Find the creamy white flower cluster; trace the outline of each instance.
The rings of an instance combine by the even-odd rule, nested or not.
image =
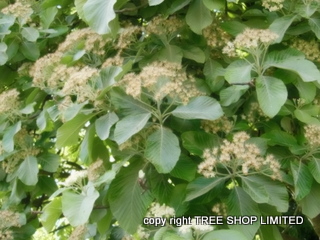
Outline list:
[[[183,225],[177,229],[182,234],[187,234],[193,232],[197,234],[203,234],[212,231],[214,228],[212,226],[203,224],[197,224],[196,219],[192,219],[191,221],[191,225]]]
[[[150,217],[161,217],[161,218],[165,217],[167,218],[175,215],[175,211],[174,209],[170,207],[165,205],[165,204],[160,205],[159,203],[155,202],[154,201],[151,205],[150,209],[148,211],[147,216]]]
[[[208,178],[215,177],[218,171],[217,167],[222,166],[230,171],[236,171],[232,173],[247,175],[251,169],[252,170],[258,172],[265,172],[267,175],[269,171],[271,173],[270,177],[273,179],[281,179],[280,170],[280,166],[279,162],[275,159],[273,155],[262,156],[260,151],[258,147],[254,144],[245,142],[251,138],[247,133],[243,132],[237,132],[233,137],[232,143],[225,139],[220,147],[216,147],[212,149],[205,149],[203,155],[204,161],[198,165],[198,172],[204,176]]]
[[[304,135],[311,147],[319,147],[320,145],[320,126],[314,125],[307,125],[304,127],[305,133]]]
[[[228,133],[232,130],[233,126],[233,122],[228,119],[228,117],[224,116],[216,120],[210,121],[212,120],[202,120],[201,123],[201,127],[205,132],[210,133],[214,133],[221,132]]]
[[[284,0],[262,0],[262,6],[268,9],[270,12],[277,11],[283,8],[283,4]]]

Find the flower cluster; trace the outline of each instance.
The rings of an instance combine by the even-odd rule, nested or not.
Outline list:
[[[269,10],[270,12],[277,11],[283,8],[283,4],[284,0],[262,0],[262,6]]]
[[[1,218],[0,225],[0,230],[5,229],[11,227],[21,227],[21,223],[22,223],[20,216],[20,214],[12,211],[10,210],[0,210],[0,220]]]
[[[139,32],[140,34],[142,30],[141,27],[130,25],[122,29],[119,35],[119,37],[117,41],[116,48],[120,50],[127,48],[131,43],[136,41],[137,39],[137,37],[136,37]]]
[[[268,116],[266,116],[260,107],[259,103],[257,102],[251,102],[245,112],[246,113],[241,116],[242,119],[248,121],[246,122],[253,123],[257,121],[257,119],[258,119],[262,117],[267,120],[269,119]]]
[[[14,239],[13,232],[12,230],[2,230],[0,233],[0,240],[12,240]]]
[[[226,116],[224,116],[220,118],[212,121],[208,120],[202,120],[201,123],[201,127],[205,132],[210,133],[214,133],[221,132],[228,133],[232,130],[233,126],[233,122],[229,120]]]
[[[87,227],[84,225],[79,225],[81,226],[77,226],[73,231],[71,235],[69,236],[68,240],[83,240],[85,239],[85,235],[87,232]]]
[[[149,34],[164,35],[174,33],[176,32],[184,26],[184,21],[180,19],[175,16],[172,16],[166,19],[165,18],[161,16],[156,16],[158,17],[154,17],[150,22],[149,21],[145,29],[146,33]]]
[[[21,24],[23,24],[27,23],[30,19],[31,14],[32,16],[33,10],[28,2],[22,0],[18,0],[13,4],[11,4],[1,10],[2,13],[7,14],[11,14],[17,18],[18,18]]]
[[[307,125],[304,127],[305,133],[304,135],[311,147],[316,147],[320,146],[320,126],[314,125]]]
[[[310,60],[320,62],[320,51],[318,42],[314,40],[308,41],[301,39],[294,39],[290,45],[290,46],[304,53],[305,57]]]
[[[230,41],[230,35],[228,34],[224,31],[215,23],[212,24],[204,29],[203,31],[203,35],[207,42],[207,45],[213,48],[220,48],[222,47]]]
[[[271,178],[276,179],[281,179],[280,172],[280,165],[278,161],[272,155],[262,156],[260,149],[256,145],[251,143],[246,142],[251,138],[247,133],[243,132],[237,132],[233,137],[232,143],[225,139],[220,147],[216,147],[212,149],[205,149],[203,155],[204,161],[199,164],[198,168],[198,172],[204,176],[208,178],[213,177],[217,174],[217,167],[222,167],[226,168],[235,173],[241,172],[242,175],[247,175],[251,169],[257,172],[265,172],[267,175],[271,170]],[[241,168],[241,171],[238,169]]]
[[[271,44],[278,38],[277,34],[268,29],[255,29],[247,28],[240,34],[238,34],[233,42],[228,42],[226,46],[223,49],[223,53],[224,53],[231,57],[234,57],[238,55],[242,55],[236,50],[239,50],[251,53],[251,50],[258,49],[262,47],[265,48]]]
[[[64,185],[68,187],[73,186],[82,186],[82,181],[86,178],[88,177],[88,171],[86,170],[82,170],[80,171],[75,171],[71,172],[71,173],[67,179],[65,180]]]
[[[211,227],[213,226],[207,225],[196,224],[196,219],[192,219],[191,221],[191,225],[182,225],[182,226],[178,228],[179,233],[183,234],[187,234],[193,231],[196,234],[194,235],[198,235],[206,233],[211,231],[215,228]]]
[[[176,63],[168,62],[153,62],[142,69],[142,70],[139,74],[131,73],[125,75],[119,84],[125,87],[126,93],[134,97],[135,98],[139,98],[142,92],[142,88],[145,88],[148,92],[152,93],[155,100],[158,101],[162,100],[164,97],[168,95],[176,101],[184,104],[188,103],[189,99],[196,96],[202,95],[202,93],[196,88],[195,79],[187,74],[180,64]]]
[[[173,208],[169,207],[164,204],[160,205],[159,203],[153,202],[147,214],[148,217],[165,217],[167,218],[175,215],[175,210]]]
[[[137,235],[139,236],[139,239],[149,239],[150,235],[150,234],[146,228],[143,228],[140,224],[137,231]]]
[[[11,90],[7,90],[0,94],[0,114],[2,115],[6,115],[9,119],[17,115],[19,115],[19,111],[18,113],[20,103],[19,100],[19,92],[15,89],[9,89]]]
[[[223,203],[216,203],[212,208],[211,210],[219,216],[227,216],[227,209],[225,204]]]
[[[89,181],[94,181],[100,177],[105,171],[104,165],[103,164],[103,160],[99,159],[98,160],[94,162],[89,166],[88,171],[88,177]]]

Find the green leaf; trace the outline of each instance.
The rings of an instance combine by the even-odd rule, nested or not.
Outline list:
[[[320,121],[316,118],[311,116],[305,111],[301,109],[297,109],[294,111],[294,115],[299,121],[309,124],[320,125]]]
[[[50,203],[45,206],[42,212],[43,212],[40,216],[40,221],[47,232],[51,232],[54,227],[56,224],[56,222],[60,217],[62,213],[62,209],[61,198],[54,198]]]
[[[87,122],[95,115],[93,114],[86,115],[82,114],[79,114],[71,120],[63,124],[57,131],[57,136],[56,147],[59,148],[67,146],[74,145],[78,143],[79,136],[79,132],[86,122]]]
[[[187,49],[183,49],[183,55],[185,58],[193,60],[199,63],[204,63],[205,61],[205,55],[203,51],[198,47],[193,47],[189,46],[191,47]]]
[[[201,34],[203,29],[211,24],[213,20],[213,18],[209,9],[204,5],[202,0],[194,0],[189,6],[189,8],[186,15],[186,22],[190,27],[192,31],[200,35]]]
[[[294,191],[295,189],[294,195],[296,200],[298,201],[302,199],[307,195],[309,194],[313,181],[313,177],[310,172],[307,166],[301,162],[295,163],[297,162],[291,162],[290,164],[293,178],[294,180],[294,187],[295,185]]]
[[[88,220],[93,208],[94,204],[96,200],[99,196],[99,192],[96,190],[90,181],[83,189],[82,194],[77,194],[69,190],[63,192],[62,197],[62,211],[64,215],[68,220],[72,226],[77,226],[85,224]]]
[[[227,201],[228,212],[229,216],[259,216],[260,212],[257,203],[253,201],[249,195],[240,187],[236,187],[232,189]],[[256,233],[260,226],[259,222],[255,222],[251,225],[229,225],[230,230],[235,230],[243,233],[247,238],[248,239],[252,239]]]
[[[110,129],[119,119],[117,115],[113,112],[110,112],[105,115],[102,116],[96,120],[95,124],[96,132],[100,139],[103,140],[107,139],[109,137]]]
[[[226,180],[226,178],[222,177],[206,178],[204,177],[199,177],[187,185],[187,192],[185,201],[189,201],[194,199],[205,194],[211,190],[215,188],[219,189],[222,185],[223,186]]]
[[[183,55],[183,52],[181,48],[177,46],[173,45],[167,45],[159,52],[158,56],[159,60],[163,61],[176,62],[180,63],[182,59]]]
[[[190,131],[188,132],[184,132],[181,137],[183,146],[186,149],[192,154],[198,155],[198,156],[202,157],[203,153],[204,150],[208,148],[210,149],[219,144],[219,138],[215,135],[204,132],[194,131]]]
[[[225,75],[224,75],[226,79],[230,84],[243,83],[248,83],[252,81],[251,74],[251,72],[253,65],[244,60],[237,60],[233,62],[225,69]]]
[[[42,169],[48,172],[56,172],[59,166],[59,162],[60,158],[59,155],[47,152],[48,153],[41,154],[38,158],[39,164],[41,165]]]
[[[69,106],[68,107],[63,113],[63,118],[64,116],[65,121],[69,121],[73,119],[80,111],[87,103],[88,105],[88,102],[86,101],[82,103],[73,103]]]
[[[141,130],[146,124],[151,116],[151,114],[149,113],[141,113],[143,114],[131,115],[130,115],[120,120],[116,125],[115,131],[114,134],[114,139],[119,145],[123,143],[127,140],[132,136]]]
[[[306,103],[311,103],[314,99],[316,95],[316,85],[315,87],[314,83],[304,82],[299,79],[296,79],[298,80],[294,82],[294,84],[296,87],[298,89],[300,98],[305,99]]]
[[[313,176],[315,180],[319,183],[320,183],[320,159],[313,157],[312,158],[309,162],[308,165],[309,170]]]
[[[312,31],[313,31],[318,39],[320,39],[320,19],[314,18],[309,18],[308,22]]]
[[[273,67],[289,70],[299,75],[301,79],[305,82],[309,82],[317,80],[319,81],[320,79],[320,73],[316,66],[313,62],[310,61],[305,59],[303,55],[299,52],[293,49],[288,49],[280,51],[275,51],[268,54],[266,60],[264,68]]]
[[[171,130],[167,128],[161,126],[159,129],[148,137],[146,143],[145,156],[155,167],[159,173],[167,173],[171,171],[175,166],[179,158],[181,151],[179,145],[179,141],[175,134],[173,134]]]
[[[32,27],[24,27],[21,32],[21,35],[28,41],[32,42],[36,42],[36,40],[40,37],[39,32],[36,28]]]
[[[238,101],[243,94],[249,89],[249,86],[247,85],[243,86],[239,85],[234,85],[220,91],[220,101],[222,106],[228,106]]]
[[[244,31],[248,26],[244,24],[239,21],[226,21],[221,23],[221,28],[227,32],[228,33],[235,37],[236,36]]]
[[[215,230],[205,234],[205,236],[201,239],[206,240],[248,240],[248,238],[239,231],[231,230]]]
[[[287,212],[288,210],[289,204],[288,202],[289,198],[288,193],[285,185],[280,182],[272,180],[272,179],[262,176],[258,175],[253,175],[251,176],[243,177],[242,180],[245,179],[251,183],[251,188],[246,190],[247,187],[243,187],[246,192],[257,202],[259,202],[254,199],[259,196],[253,197],[253,195],[259,195],[260,200],[268,200],[266,201],[262,201],[276,207],[279,212]],[[257,188],[261,188],[256,190],[253,188],[255,184],[254,183],[258,184]],[[262,198],[266,197],[262,195],[265,193],[267,194],[267,199],[262,199]],[[252,193],[250,194],[247,190],[252,191],[257,191],[256,193]],[[262,186],[264,190],[261,189]]]
[[[118,88],[113,88],[111,92],[111,101],[113,105],[120,110],[121,114],[126,115],[133,115],[145,113],[151,113],[152,111],[151,107],[150,107],[146,104],[139,102],[141,101],[136,100],[132,97],[127,95],[121,90]]]
[[[2,39],[3,37],[11,32],[9,29],[14,23],[16,18],[13,15],[9,14],[7,15],[2,15],[0,19],[0,35]]]
[[[262,135],[262,137],[268,139],[268,144],[272,146],[277,145],[291,147],[296,147],[298,144],[296,138],[288,133],[280,130],[272,130]]]
[[[109,33],[112,31],[111,27],[109,26],[110,22],[116,18],[116,15],[113,8],[115,3],[116,3],[116,0],[109,0],[107,1],[103,0],[89,0],[84,4],[83,9],[83,13],[85,17],[85,19],[93,30],[100,34],[104,34]]]
[[[94,145],[95,129],[94,125],[90,125],[86,130],[85,135],[80,145],[79,150],[79,157],[82,162],[86,164],[90,163],[92,160],[92,153],[94,150]]]
[[[149,6],[155,6],[160,4],[165,0],[148,0]]]
[[[242,181],[242,186],[244,190],[248,193],[255,202],[260,203],[267,203],[269,199],[268,193],[267,192],[265,188],[256,178],[253,178],[250,176],[246,177],[241,177]]]
[[[225,7],[225,1],[223,0],[203,0],[204,5],[210,10],[213,11],[213,10],[217,10],[224,9]]]
[[[287,100],[287,95],[288,95],[286,87],[282,81],[276,78],[267,76],[261,76],[256,79],[256,86],[257,96],[260,106],[263,111],[267,116],[272,117],[276,115]]]
[[[188,5],[191,1],[192,0],[176,0],[171,2],[171,6],[168,8],[167,13],[169,15],[171,15],[176,12]]]
[[[41,11],[40,14],[40,19],[41,25],[43,30],[47,30],[50,26],[51,24],[55,19],[56,15],[58,12],[58,8],[56,7],[52,7]]]
[[[77,15],[78,13],[79,18],[85,20],[84,9],[84,4],[88,1],[86,0],[75,0],[74,2],[76,10],[77,10]]]
[[[190,182],[191,181],[193,180],[197,171],[197,164],[194,162],[188,157],[184,155],[181,155],[178,162],[177,163],[174,168],[169,174],[177,178],[183,179]]]
[[[128,167],[123,167],[120,171],[116,177],[112,182],[108,191],[109,201],[111,210],[113,214],[119,223],[120,226],[130,233],[134,233],[137,229],[146,213],[149,205],[153,199],[149,191],[145,191],[139,184],[139,172],[143,167],[144,164],[143,161],[132,161]]]
[[[314,218],[320,214],[320,206],[319,202],[320,196],[320,185],[317,183],[315,182],[314,181],[310,191],[310,192],[307,196],[300,201],[300,204],[302,209],[302,213],[304,214],[311,219]]]
[[[290,26],[296,17],[296,15],[288,15],[278,18],[276,18],[270,26],[269,29],[273,32],[277,34],[278,34],[279,37],[277,38],[276,43],[277,43],[281,42],[287,30]]]
[[[20,131],[21,127],[21,120],[13,125],[7,128],[4,133],[2,141],[2,145],[3,149],[7,152],[12,152],[14,149],[14,135],[18,132]]]
[[[30,185],[31,186],[36,185],[36,184],[38,181],[38,171],[39,173],[37,158],[36,158],[32,156],[27,156],[25,160],[21,163],[17,171],[17,175],[20,180],[26,185]]]
[[[194,97],[187,105],[182,105],[177,107],[172,113],[174,116],[185,119],[201,119],[214,120],[220,118],[223,114],[223,113],[222,109],[219,103],[214,99],[210,97],[204,96]]]
[[[117,66],[109,66],[105,68],[104,68],[100,71],[101,81],[102,85],[101,88],[106,88],[111,86],[116,83],[116,80],[118,76],[119,76],[122,71],[122,68]]]
[[[29,42],[23,41],[21,45],[20,46],[20,50],[23,55],[28,59],[32,61],[36,61],[40,56],[40,52],[39,47],[36,43],[32,42]]]
[[[274,225],[261,225],[260,229],[259,230],[259,235],[261,239],[262,240],[271,240],[269,239],[276,240],[283,240],[283,239],[278,227]]]

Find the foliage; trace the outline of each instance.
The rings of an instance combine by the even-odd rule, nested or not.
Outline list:
[[[55,239],[283,239],[287,236],[314,239],[320,228],[318,199],[320,195],[320,123],[319,119],[320,57],[319,43],[320,33],[320,2],[313,0],[264,0],[260,1],[242,0],[237,1],[225,0],[74,0],[18,0],[14,2],[2,0],[0,4],[0,175],[1,239],[20,239],[43,238],[44,229]],[[222,216],[259,216],[303,215],[305,220],[302,226],[283,225],[265,226],[257,222],[251,225],[198,225],[194,218],[188,226],[168,225],[169,217]],[[167,224],[162,227],[142,224],[145,216],[167,218]]]

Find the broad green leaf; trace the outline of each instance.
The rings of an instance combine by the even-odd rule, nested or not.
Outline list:
[[[130,115],[120,120],[116,125],[114,135],[114,140],[119,144],[121,144],[128,140],[129,138],[140,131],[144,127],[151,116],[151,114],[149,113],[141,113],[143,114],[131,115]]]
[[[320,19],[316,18],[309,18],[308,22],[310,26],[312,31],[314,32],[318,39],[320,39]]]
[[[114,106],[118,109],[120,110],[121,114],[126,115],[133,115],[145,113],[150,113],[152,112],[152,108],[146,104],[139,101],[130,96],[126,95],[123,91],[118,88],[113,88],[111,92],[111,101]]]
[[[175,166],[179,158],[181,151],[179,145],[179,141],[175,134],[173,134],[171,130],[167,128],[161,126],[159,129],[148,137],[146,143],[145,156],[155,167],[159,173],[167,173],[171,171]]]
[[[40,37],[39,32],[36,28],[32,27],[24,27],[21,32],[21,35],[27,40],[31,42],[36,42],[36,40]]]
[[[220,101],[222,106],[228,106],[238,101],[243,94],[249,89],[249,86],[247,85],[243,86],[239,85],[234,85],[220,91]]]
[[[174,116],[185,119],[201,119],[214,120],[220,118],[223,114],[223,112],[219,102],[214,99],[210,97],[204,96],[194,97],[187,105],[182,105],[177,107],[172,113]]]
[[[186,202],[185,200],[186,190],[187,184],[181,183],[183,184],[179,184],[175,185],[171,193],[169,203],[168,201],[168,205],[175,209],[175,215],[177,216],[181,216],[186,213],[189,209],[189,202]]]
[[[272,117],[276,115],[284,104],[286,102],[288,93],[286,87],[282,81],[276,78],[267,76],[261,76],[256,79],[256,86],[257,96],[259,103],[260,106],[263,111],[267,116]]]
[[[108,191],[109,201],[111,210],[118,222],[121,227],[130,233],[134,233],[137,229],[143,218],[146,214],[148,206],[152,202],[153,198],[148,190],[146,191],[140,186],[139,181],[139,170],[143,168],[143,161],[132,161],[128,167],[123,167],[120,171],[116,177],[112,182]]]
[[[82,103],[77,104],[79,103],[73,103],[63,112],[63,116],[65,120],[65,121],[69,121],[73,119],[80,111],[87,103],[88,105],[88,102],[86,101]]]
[[[210,58],[206,62],[203,69],[203,74],[205,75],[206,79],[213,80],[220,76],[224,76],[225,72],[225,70],[219,62],[215,61]]]
[[[210,10],[212,11],[217,10],[224,9],[225,7],[225,1],[223,0],[203,0],[204,5]]]
[[[62,211],[64,215],[68,220],[72,226],[77,226],[85,224],[88,220],[93,208],[94,204],[96,200],[99,196],[99,192],[96,190],[90,181],[83,189],[83,191],[79,194],[73,192],[69,190],[63,192],[62,197]]]
[[[288,202],[289,198],[287,190],[285,185],[282,183],[263,176],[257,175],[253,175],[251,176],[243,177],[242,179],[246,178],[247,180],[249,179],[251,183],[251,187],[254,185],[253,182],[255,182],[260,186],[256,186],[258,187],[263,186],[264,190],[259,191],[257,188],[258,193],[255,194],[267,193],[268,198],[266,203],[276,207],[278,212],[287,212],[288,210],[289,204]],[[252,187],[250,190],[255,191]],[[249,195],[255,200],[250,193]],[[245,188],[244,186],[244,190],[246,190]]]
[[[52,7],[41,11],[40,14],[40,19],[41,25],[43,30],[48,30],[48,29],[53,21],[55,20],[56,15],[58,12],[58,8],[56,7]]]
[[[26,185],[33,186],[34,184],[35,186],[38,181],[38,171],[39,173],[37,158],[36,158],[32,156],[27,156],[25,160],[21,163],[17,171],[17,175],[20,180]]]
[[[190,182],[191,181],[193,180],[196,174],[197,170],[197,164],[188,157],[184,155],[181,155],[178,162],[177,163],[174,168],[169,174],[177,178],[183,179]]]
[[[103,68],[100,72],[101,81],[102,85],[101,88],[106,88],[111,86],[116,83],[117,78],[122,71],[122,68],[117,66],[109,66],[105,68]]]
[[[183,55],[185,58],[193,60],[199,63],[204,63],[205,61],[205,53],[198,47],[191,47],[187,49],[183,49]]]
[[[226,21],[221,23],[221,28],[233,36],[236,36],[244,31],[248,26],[244,24],[239,21]]]
[[[305,59],[303,55],[299,52],[293,49],[288,49],[280,51],[275,51],[268,54],[266,60],[264,68],[273,67],[289,70],[299,75],[301,79],[305,82],[309,82],[317,80],[319,81],[320,79],[320,73],[316,66],[313,62],[310,61]]]
[[[56,172],[59,166],[59,162],[60,158],[59,155],[52,153],[46,152],[48,153],[41,154],[38,158],[39,164],[41,165],[42,169],[48,172]]]
[[[230,194],[228,197],[227,202],[228,212],[229,216],[260,216],[260,212],[257,203],[251,199],[251,197],[240,187],[237,187],[237,186],[232,189]],[[241,232],[245,235],[247,239],[252,239],[256,233],[260,226],[259,222],[255,222],[251,225],[229,225],[230,230],[235,230]]]
[[[269,239],[276,240],[283,240],[283,239],[278,227],[274,225],[261,225],[260,229],[259,230],[259,235],[261,240],[271,240]]]
[[[47,232],[51,232],[51,231],[54,227],[56,224],[56,222],[60,217],[62,213],[62,211],[61,198],[54,198],[49,204],[45,205],[45,206],[42,212],[43,212],[40,216],[40,221],[43,226],[46,230]]]
[[[299,14],[301,16],[310,20],[309,18],[317,11],[318,7],[318,3],[316,2],[300,2],[302,3],[297,3],[295,7],[295,12]]]
[[[309,194],[313,181],[313,177],[308,168],[304,163],[300,162],[291,162],[290,164],[293,178],[294,180],[294,195],[296,200],[299,201]]]
[[[40,56],[40,52],[39,47],[36,43],[32,42],[23,41],[21,45],[20,46],[20,50],[21,52],[25,57],[26,58],[32,61],[36,61]]]
[[[244,60],[237,60],[233,62],[225,69],[225,75],[224,75],[227,81],[231,84],[244,83],[248,83],[252,81],[251,74],[251,72],[253,65]]]
[[[242,177],[242,185],[243,189],[247,192],[254,201],[258,203],[267,203],[269,199],[268,193],[267,192],[264,186],[258,181],[256,181],[257,179],[250,176],[246,177]]]
[[[97,33],[102,34],[110,33],[112,30],[109,25],[110,22],[116,18],[116,15],[113,8],[115,3],[116,3],[116,0],[107,0],[109,1],[101,0],[89,0],[84,4],[83,9],[83,13],[85,17],[85,19],[88,23],[91,28],[97,32]]]
[[[269,29],[273,32],[277,34],[278,34],[279,37],[277,38],[276,43],[277,43],[281,42],[287,30],[290,26],[296,17],[296,15],[285,15],[285,16],[278,18],[276,18],[270,26]]]
[[[110,129],[119,119],[117,115],[113,112],[110,112],[105,115],[102,116],[96,120],[95,124],[96,132],[100,139],[103,140],[107,139],[109,137]]]
[[[0,19],[0,35],[2,39],[3,37],[11,32],[9,29],[14,23],[16,18],[12,15],[11,14],[7,15],[2,15]]]
[[[80,18],[84,20],[85,20],[84,9],[83,10],[84,4],[88,1],[86,0],[75,0],[74,2],[76,10],[77,10],[77,13],[79,17]]]
[[[165,0],[148,0],[149,6],[155,6],[160,4]]]
[[[194,131],[188,131],[190,132],[185,132],[181,135],[183,147],[186,149],[192,154],[198,155],[198,156],[202,157],[203,153],[204,150],[208,148],[210,149],[219,144],[219,138],[215,135],[204,132]]]
[[[320,206],[319,202],[320,196],[320,185],[314,181],[311,188],[310,193],[300,201],[301,209],[302,209],[302,213],[306,215],[307,217],[311,219],[316,217],[319,213],[320,215]]]
[[[189,201],[194,199],[205,194],[211,190],[217,187],[217,189],[221,188],[222,187],[226,180],[226,178],[222,177],[206,178],[204,177],[200,177],[188,184],[187,188],[187,192],[185,201]]]
[[[309,103],[313,101],[316,95],[316,86],[311,82],[304,82],[299,79],[296,79],[298,80],[294,82],[294,84],[296,87],[298,89],[300,98],[305,99],[306,103]]]
[[[21,127],[21,120],[13,125],[7,128],[4,133],[2,141],[2,145],[3,149],[7,152],[10,152],[14,150],[14,135],[18,132],[20,131]]]
[[[176,62],[180,63],[182,59],[183,55],[183,52],[181,48],[177,46],[173,45],[166,45],[158,54],[158,56],[159,60],[163,61]]]
[[[176,1],[172,1],[171,6],[168,8],[167,13],[169,15],[171,15],[177,11],[178,11],[188,5],[191,1],[192,0],[174,0]]]
[[[277,145],[291,147],[296,147],[298,144],[296,138],[288,133],[280,130],[272,130],[262,135],[262,137],[268,139],[268,144],[272,146]]]
[[[204,5],[202,0],[194,0],[189,6],[189,8],[186,15],[186,22],[190,27],[192,31],[200,35],[201,34],[203,29],[211,24],[213,20],[213,18],[209,9]]]
[[[71,120],[63,124],[57,131],[57,136],[56,147],[59,148],[67,146],[74,145],[78,143],[79,136],[79,132],[86,122],[87,122],[95,115],[93,114],[86,115],[82,114],[79,114]]]
[[[309,162],[308,165],[309,170],[313,176],[315,180],[319,183],[320,183],[320,159],[313,157],[312,158]]]
[[[248,240],[248,239],[241,231],[229,230],[214,230],[204,235],[203,240]]]
[[[6,43],[2,42],[0,44],[0,65],[4,65],[8,60],[9,58],[6,52],[8,47],[7,47]]]
[[[86,164],[89,164],[92,160],[92,153],[94,150],[94,145],[95,131],[95,127],[94,125],[90,125],[86,130],[85,135],[80,145],[79,150],[79,157],[82,162]]]
[[[302,109],[297,109],[294,111],[294,115],[299,121],[309,124],[320,125],[320,121],[316,118],[311,116],[305,111]]]

